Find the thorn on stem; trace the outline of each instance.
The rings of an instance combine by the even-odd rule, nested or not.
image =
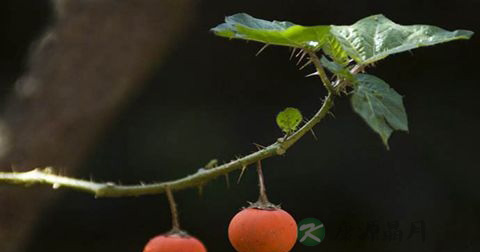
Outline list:
[[[308,52],[306,52],[302,50],[302,53],[296,65],[299,65],[304,58],[307,53]]]
[[[298,50],[300,51],[294,56],[297,57],[298,57],[304,52],[303,49]]]
[[[264,146],[256,143],[252,143],[257,147],[257,149],[261,150],[267,148]]]
[[[312,62],[310,58],[304,65],[299,68],[299,70],[305,69],[304,68],[312,63]]]
[[[269,45],[270,44],[266,44],[254,55],[257,56],[266,49]]]
[[[230,188],[230,184],[229,175],[227,172],[225,175],[226,184],[227,188]]]
[[[294,56],[297,49],[298,48],[293,48],[291,49],[291,53],[289,59],[289,61],[290,59],[291,61]]]
[[[313,129],[310,129],[310,131],[312,134],[315,140],[318,141],[318,139]]]
[[[218,166],[218,161],[217,159],[213,159],[211,160],[202,168],[206,169],[210,169],[214,168]]]
[[[242,168],[241,172],[238,179],[237,180],[237,184],[239,184],[244,173],[247,167],[247,166],[244,165]]]
[[[53,174],[53,172],[54,172],[52,167],[48,167],[44,168],[42,172],[46,174]]]

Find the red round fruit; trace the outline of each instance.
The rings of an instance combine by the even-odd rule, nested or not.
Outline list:
[[[239,252],[287,252],[291,250],[296,243],[297,235],[297,226],[295,221],[291,215],[285,211],[280,209],[265,209],[247,208],[238,213],[231,221],[228,229],[229,239],[234,248]]]
[[[207,252],[205,247],[199,240],[194,237],[186,235],[168,234],[170,235],[160,235],[153,238],[148,242],[143,251],[144,252]]]

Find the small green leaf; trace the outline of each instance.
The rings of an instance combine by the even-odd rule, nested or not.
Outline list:
[[[303,118],[301,113],[298,109],[290,107],[288,107],[278,114],[276,118],[277,125],[286,133],[288,134],[297,130],[298,125],[300,124]]]
[[[310,26],[308,27],[299,25],[286,21],[269,21],[255,18],[245,13],[239,13],[225,18],[225,22],[211,29],[216,35],[224,37],[247,40],[251,40],[268,44],[301,48],[307,48],[317,50],[321,48],[330,34],[330,26]]]
[[[393,131],[396,130],[408,131],[408,122],[407,117],[401,96],[386,83],[382,80],[372,75],[364,74],[356,74],[357,83],[352,96],[351,101],[354,111],[360,115],[374,131],[380,135],[388,150],[388,140]]]
[[[463,39],[468,39],[472,36],[473,32],[465,30],[448,31],[435,26],[425,25],[411,25],[405,26],[397,24],[382,15],[375,15],[363,19],[350,26],[332,26],[331,32],[338,40],[350,57],[360,64],[369,64],[382,59],[389,55],[406,51],[424,46],[429,46],[454,40]]]

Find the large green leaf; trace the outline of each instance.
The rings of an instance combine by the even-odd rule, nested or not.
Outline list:
[[[245,13],[239,13],[225,18],[225,22],[212,29],[216,35],[231,38],[257,41],[262,43],[314,50],[316,51],[321,49],[337,63],[343,65],[347,65],[350,57],[360,64],[369,64],[382,59],[389,55],[424,46],[428,46],[459,39],[468,39],[472,36],[473,32],[465,30],[448,31],[438,27],[427,25],[410,25],[406,26],[397,24],[382,15],[376,15],[365,18],[352,25],[346,25],[338,26],[334,25],[302,26],[286,21],[269,21],[255,18]]]
[[[380,135],[384,143],[388,147],[388,140],[393,131],[396,130],[408,131],[408,122],[407,117],[401,96],[387,84],[387,83],[375,76],[366,74],[356,74],[357,82],[351,100],[354,111],[360,115],[374,131]]]
[[[268,21],[256,18],[244,13],[239,13],[225,18],[225,22],[211,29],[215,34],[223,37],[240,39],[257,41],[262,43],[301,48],[310,48],[316,50],[322,47],[325,43],[328,36],[330,36],[330,26],[305,26],[297,25],[287,21]]]
[[[393,54],[424,46],[428,46],[459,39],[468,39],[472,36],[473,32],[465,30],[447,31],[438,27],[427,25],[413,25],[405,26],[397,24],[382,15],[375,15],[363,19],[350,26],[332,26],[331,33],[336,37],[350,57],[354,59],[357,63],[366,64],[372,63]]]

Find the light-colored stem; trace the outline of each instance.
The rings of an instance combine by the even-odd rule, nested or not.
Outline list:
[[[53,174],[51,168],[43,169],[36,169],[26,172],[0,172],[0,183],[5,183],[29,185],[36,184],[51,184],[55,190],[60,187],[66,187],[90,193],[95,195],[95,197],[119,197],[136,196],[165,193],[167,186],[172,192],[188,188],[193,188],[203,185],[219,176],[227,174],[235,170],[243,168],[267,158],[278,155],[282,155],[326,116],[328,112],[333,105],[334,95],[334,90],[330,81],[324,71],[315,53],[311,52],[310,56],[328,92],[323,104],[316,114],[298,130],[291,135],[285,138],[281,138],[272,144],[251,154],[216,167],[211,169],[200,169],[195,173],[177,180],[156,183],[135,185],[119,185],[111,182],[105,183],[99,183],[91,181],[66,177]]]
[[[56,189],[60,187],[66,187],[83,191],[94,194],[97,197],[115,197],[136,196],[165,193],[165,187],[169,187],[172,191],[176,191],[201,185],[220,176],[249,165],[261,160],[277,155],[281,155],[296,142],[326,115],[332,103],[333,95],[329,94],[324,102],[322,107],[313,118],[306,123],[303,127],[286,139],[281,139],[270,145],[258,151],[241,158],[229,162],[211,169],[201,169],[193,174],[177,180],[157,183],[136,185],[118,185],[110,182],[106,183],[99,183],[86,180],[70,178],[53,174],[51,169],[36,169],[26,172],[0,172],[0,182],[16,184],[32,185],[33,184],[51,184]]]

